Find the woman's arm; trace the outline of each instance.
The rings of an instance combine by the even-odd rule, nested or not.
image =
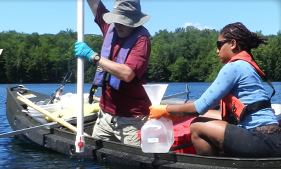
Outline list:
[[[171,105],[167,106],[167,113],[168,111],[170,115],[175,116],[184,116],[182,117],[189,116],[197,116],[199,115],[194,105],[194,102],[190,102],[180,105]]]

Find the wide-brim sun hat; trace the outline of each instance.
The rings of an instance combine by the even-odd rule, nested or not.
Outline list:
[[[146,13],[141,12],[141,9],[140,0],[116,0],[114,4],[114,6],[112,12],[105,13],[103,16],[104,21],[109,24],[113,23],[117,23],[130,27],[137,27],[142,25],[147,22],[150,18],[150,15],[144,14]]]

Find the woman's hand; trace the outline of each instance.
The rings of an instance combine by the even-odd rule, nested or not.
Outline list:
[[[150,112],[148,120],[150,120],[152,118],[160,119],[162,117],[166,118],[171,115],[167,112],[167,106],[169,106],[168,104],[166,105],[151,106],[149,107],[150,111]]]

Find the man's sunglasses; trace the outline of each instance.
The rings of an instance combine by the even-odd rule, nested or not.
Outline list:
[[[223,45],[228,42],[232,40],[223,40],[221,41],[217,41],[217,49],[220,50]]]

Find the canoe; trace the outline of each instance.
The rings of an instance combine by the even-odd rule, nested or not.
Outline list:
[[[109,141],[97,140],[91,137],[85,136],[85,146],[84,153],[75,153],[75,144],[76,134],[70,130],[64,127],[49,121],[47,124],[52,123],[52,125],[24,132],[18,135],[20,138],[36,144],[56,151],[63,154],[71,156],[77,156],[89,159],[98,160],[105,163],[120,164],[137,168],[155,168],[159,169],[174,168],[197,168],[201,169],[208,168],[216,168],[220,169],[229,168],[281,168],[281,158],[236,158],[224,156],[216,157],[201,156],[194,154],[170,151],[167,153],[146,153],[142,152],[141,148],[137,146],[126,145],[121,143]],[[6,86],[7,93],[6,108],[6,115],[10,125],[14,131],[18,131],[29,128],[30,129],[41,125],[47,125],[44,116],[31,113],[26,104],[20,102],[17,98],[17,92],[23,93],[31,102],[35,102],[47,100],[50,96],[27,89],[22,91],[23,86],[17,87]],[[84,126],[85,132],[91,135],[93,126],[97,115],[94,113],[85,116],[85,121]],[[186,99],[179,99],[169,98],[166,100],[162,100],[166,102],[163,104],[181,104],[187,101]],[[76,119],[74,117],[69,123],[74,124]]]

